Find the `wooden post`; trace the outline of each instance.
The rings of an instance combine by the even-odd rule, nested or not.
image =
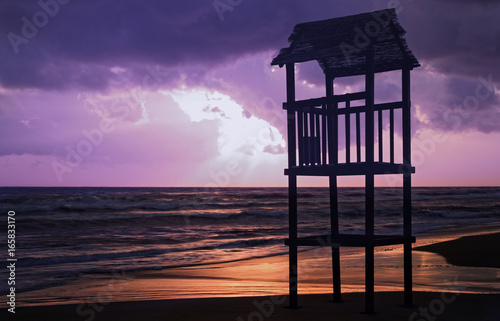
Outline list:
[[[374,68],[374,57],[373,48],[370,46],[367,51],[366,58],[366,71],[365,80],[366,102],[366,116],[365,139],[366,161],[368,169],[365,178],[365,234],[366,238],[365,255],[365,313],[374,313],[374,222],[374,157]]]
[[[346,110],[345,117],[345,133],[346,149],[345,147],[346,155],[346,162],[347,164],[351,162],[350,159],[350,145],[351,141],[350,136],[350,102],[348,99],[345,103],[345,112]]]
[[[315,127],[316,123],[314,120],[314,115],[311,111],[309,114],[309,141],[309,165],[314,165],[314,154],[315,156],[314,149],[316,145],[314,141],[314,133],[316,132],[316,128]]]
[[[378,141],[379,147],[378,145],[379,155],[379,162],[383,162],[383,112],[380,108],[378,111]]]
[[[338,164],[338,112],[337,114],[338,102],[327,104],[328,134],[328,146],[329,164]],[[326,89],[326,97],[329,98],[334,97],[333,86],[334,77],[328,72],[325,73]]]
[[[410,307],[413,305],[412,281],[412,242],[411,238],[412,234],[411,219],[411,132],[411,118],[410,83],[410,70],[408,62],[406,60],[402,72],[402,92],[403,108],[402,112],[403,124],[402,132],[403,136],[403,165],[404,169],[403,178],[403,218],[404,252],[404,305]]]
[[[365,137],[366,163],[371,167],[373,167],[374,159],[374,92],[374,73],[373,50],[371,46],[367,51],[367,69],[365,78],[366,104],[365,127]]]
[[[315,139],[315,161],[318,165],[322,165],[321,158],[321,145],[320,138],[321,140],[320,123],[320,114],[315,113],[317,114],[314,114],[316,126]]]
[[[331,237],[333,239],[338,236],[339,232],[338,213],[338,195],[337,176],[329,176],[330,202]],[[332,246],[332,269],[333,291],[333,302],[341,302],[341,286],[340,263],[340,252],[338,247]],[[330,159],[334,161],[335,165],[338,161],[338,145],[330,141],[331,140],[337,140],[337,134],[330,133],[329,138],[329,147]],[[327,72],[325,77],[326,91],[326,97],[330,98],[334,96],[334,89],[333,85],[334,79],[331,74]],[[333,130],[337,132],[338,117],[335,105],[335,113],[329,115],[330,123],[329,130]],[[331,106],[327,109],[331,112],[332,110]],[[335,157],[331,154],[335,153]]]
[[[326,110],[326,106],[327,105],[323,104],[322,109],[323,112],[321,116],[321,121],[322,133],[321,138],[322,142],[322,164],[324,165],[328,164],[327,157],[328,150],[327,149],[327,121]]]
[[[306,157],[304,156],[305,152],[304,147],[304,136],[303,121],[304,113],[300,109],[297,113],[297,122],[298,130],[297,134],[298,138],[297,137],[298,145],[299,161],[298,166],[303,166],[305,162]]]
[[[358,111],[356,114],[356,147],[357,161],[358,163],[361,162],[361,140],[360,121],[360,114]]]
[[[331,227],[331,235],[333,241],[339,234],[338,211],[338,195],[337,176],[329,176],[330,200]],[[333,302],[341,302],[341,284],[340,261],[340,252],[338,247],[332,245],[332,268],[333,290]]]
[[[394,110],[392,107],[390,110],[390,144],[390,163],[394,164],[393,163],[395,162],[394,155],[394,143],[395,145],[394,138]]]
[[[289,306],[292,308],[298,308],[298,276],[297,253],[297,175],[289,175]],[[295,111],[289,111],[287,116],[288,134],[288,152],[289,156],[288,163],[289,168],[296,166],[296,150],[295,115]],[[295,85],[294,64],[290,63],[286,65],[287,103],[293,103],[295,100]]]
[[[303,117],[304,143],[303,142],[304,153],[303,151],[305,166],[310,165],[310,160],[311,156],[310,151],[309,145],[310,147],[309,130],[308,114],[309,113],[305,112],[303,113]]]
[[[288,143],[288,167],[290,168],[296,166],[296,141],[295,118],[295,110],[287,110],[287,121]],[[295,64],[291,63],[286,65],[286,81],[287,99],[287,103],[291,103],[295,102],[295,84],[294,65]]]

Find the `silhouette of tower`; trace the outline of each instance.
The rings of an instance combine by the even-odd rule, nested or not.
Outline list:
[[[411,175],[416,170],[411,165],[411,152],[410,71],[420,65],[408,47],[404,38],[405,30],[400,26],[394,8],[374,12],[296,25],[289,39],[289,48],[283,48],[273,60],[272,65],[286,66],[286,82],[287,100],[282,106],[287,112],[288,148],[288,167],[285,171],[289,181],[289,238],[285,241],[289,248],[289,306],[295,309],[298,305],[297,286],[297,246],[332,246],[333,296],[336,303],[341,301],[340,263],[339,246],[356,246],[365,248],[365,312],[374,313],[374,247],[395,244],[404,244],[404,304],[412,306],[412,261],[411,246],[415,241],[411,229]],[[331,227],[331,235],[298,238],[297,213],[297,176],[329,176]],[[398,236],[375,234],[375,206],[374,183],[375,175],[401,174],[403,178],[403,234]],[[338,195],[337,177],[348,175],[360,175],[365,177],[365,230],[363,235],[342,234],[339,230]],[[325,97],[303,100],[295,100],[295,64],[313,60],[318,62],[325,75],[326,93]],[[395,70],[401,77],[401,100],[387,103],[375,103],[375,74]],[[335,95],[333,83],[335,78],[364,75],[365,91]],[[402,150],[395,150],[395,126],[401,126]],[[339,157],[339,145],[345,146],[345,157]],[[360,143],[364,135],[364,146]],[[340,129],[346,132],[341,136]],[[356,147],[351,152],[351,145]],[[388,148],[383,147],[388,142]]]

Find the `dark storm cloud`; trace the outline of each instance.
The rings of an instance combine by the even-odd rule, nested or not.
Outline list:
[[[481,76],[476,79],[472,79],[463,77],[453,77],[446,81],[444,89],[445,98],[444,103],[439,103],[429,108],[427,113],[434,128],[440,128],[449,131],[463,131],[476,130],[487,133],[500,130],[500,101],[498,97],[494,95],[492,78],[484,77]]]
[[[439,90],[417,76],[413,93],[414,101],[420,99],[422,111],[428,116],[430,122],[426,126],[447,131],[466,131],[475,130],[486,133],[500,130],[500,114],[498,94],[500,87],[500,26],[496,22],[500,12],[500,3],[492,1],[436,1],[424,0],[402,12],[400,18],[404,23],[409,44],[423,66],[418,70],[443,79]]]
[[[421,62],[428,63],[435,69],[443,73],[463,75],[474,77],[481,75],[486,75],[494,71],[496,78],[500,78],[500,25],[496,22],[500,12],[500,2],[486,1],[478,2],[474,1],[438,1],[424,0],[412,5],[401,12],[400,17],[404,27],[408,32],[408,38],[410,46]]]
[[[90,0],[86,1],[52,0],[29,1],[3,0],[0,5],[0,82],[4,87],[56,89],[75,87],[92,90],[114,85],[121,78],[109,71],[112,66],[131,67],[149,65],[159,65],[166,69],[170,67],[195,67],[202,75],[204,70],[245,55],[268,50],[278,50],[287,44],[286,40],[294,25],[299,22],[357,13],[359,9],[370,10],[364,1],[352,1],[339,7],[335,1],[317,1],[311,2],[276,0],[219,0],[165,1],[161,0],[135,1]],[[140,72],[124,74],[134,82],[141,82],[145,73],[138,68]],[[318,11],[318,6],[326,9]]]
[[[496,21],[500,13],[500,3],[493,1],[408,1],[317,1],[218,0],[169,1],[55,0],[27,1],[3,0],[0,4],[0,85],[5,88],[19,89],[34,88],[45,90],[79,90],[104,91],[109,88],[125,88],[138,86],[148,89],[175,87],[181,82],[188,87],[201,86],[218,90],[221,82],[213,79],[211,71],[216,67],[259,52],[277,50],[287,45],[287,39],[294,25],[301,22],[337,17],[395,6],[401,24],[408,31],[407,38],[410,47],[423,66],[417,73],[431,72],[445,75],[443,92],[432,95],[424,91],[434,91],[423,79],[414,81],[413,101],[421,104],[421,111],[428,116],[430,123],[424,125],[448,130],[464,130],[475,129],[486,132],[499,129],[497,99],[493,96],[480,102],[471,113],[472,107],[466,113],[454,108],[474,95],[478,77],[492,78],[494,82],[500,81],[500,26]],[[297,79],[322,86],[325,80],[316,67],[300,66]],[[235,87],[258,85],[261,80],[236,76],[229,75],[225,82],[235,82]],[[380,95],[390,100],[392,84],[381,86]],[[346,84],[356,85],[359,80],[347,80]],[[267,93],[263,87],[266,96],[281,97],[273,93]],[[260,114],[245,105],[248,112]],[[441,100],[435,101],[438,94]],[[30,29],[34,24],[36,31]]]
[[[292,17],[295,5],[285,6],[286,10],[265,1],[242,3],[231,11],[223,11],[224,22],[220,20],[212,1],[71,1],[66,4],[61,4],[55,0],[43,0],[39,2],[50,6],[42,6],[36,1],[23,2],[8,0],[0,3],[0,36],[1,44],[0,81],[4,87],[58,89],[74,86],[91,89],[104,88],[112,83],[117,76],[108,69],[114,66],[130,67],[136,64],[158,64],[164,67],[186,65],[212,66],[242,55],[276,47],[276,43],[281,43],[295,21]],[[143,74],[137,75],[139,82]]]

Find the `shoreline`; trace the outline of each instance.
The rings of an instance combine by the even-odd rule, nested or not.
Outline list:
[[[482,234],[462,236],[460,238],[448,241],[445,241],[423,246],[416,247],[413,250],[430,252],[438,254],[444,257],[449,264],[459,266],[500,268],[500,232],[495,233]]]
[[[84,302],[88,300],[97,300],[111,302],[119,302],[151,300],[228,297],[246,297],[268,295],[283,295],[288,293],[288,255],[273,256],[228,262],[132,272],[123,271],[118,269],[112,273],[88,275],[64,285],[29,292],[17,293],[17,307],[53,305]],[[469,267],[451,265],[441,255],[416,249],[431,244],[442,244],[462,236],[485,235],[500,231],[500,226],[490,225],[445,230],[436,234],[432,233],[417,235],[417,241],[414,245],[413,257],[414,291],[440,291],[448,280],[458,280],[467,287],[459,291],[465,293],[500,293],[499,279],[500,270],[493,268]],[[331,253],[329,248],[315,248],[310,250],[299,252],[299,294],[323,294],[332,292],[331,277]],[[379,292],[388,291],[399,291],[403,289],[402,278],[403,266],[402,245],[380,247],[376,248],[375,290]],[[364,248],[341,248],[342,293],[364,292]]]

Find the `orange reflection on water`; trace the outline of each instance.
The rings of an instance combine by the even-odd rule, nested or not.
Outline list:
[[[276,295],[288,294],[288,255],[239,261],[228,263],[214,264],[150,271],[127,273],[125,279],[116,281],[109,275],[86,276],[79,280],[60,287],[18,294],[17,299],[20,304],[26,306],[36,298],[44,297],[44,304],[57,303],[75,303],[87,300],[131,301],[142,300],[217,297]],[[439,255],[433,253],[413,251],[413,275],[414,291],[473,292],[499,293],[500,269],[463,267],[450,265]],[[313,250],[299,253],[299,293],[332,293],[331,255],[325,250]],[[375,291],[397,291],[403,289],[403,257],[401,248],[377,251],[375,255]],[[342,292],[364,292],[364,252],[355,250],[341,252],[341,263]]]

